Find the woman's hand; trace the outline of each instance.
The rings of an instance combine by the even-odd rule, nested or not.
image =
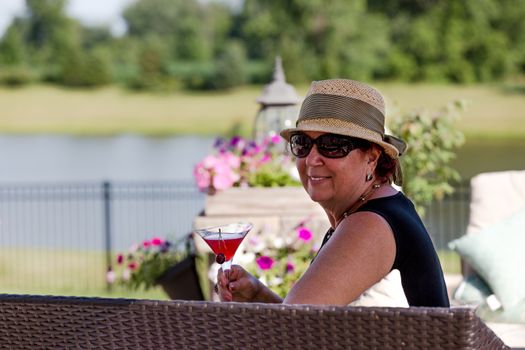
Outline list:
[[[250,274],[239,265],[232,265],[231,269],[224,271],[219,269],[217,277],[218,294],[221,301],[226,301],[249,302],[258,301],[257,298],[264,286],[259,280]]]

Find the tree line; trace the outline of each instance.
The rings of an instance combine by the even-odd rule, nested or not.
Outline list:
[[[68,86],[88,87],[109,84],[120,84],[132,89],[154,90],[189,89],[223,89],[241,85],[266,83],[270,80],[275,56],[281,55],[288,81],[296,84],[331,77],[341,77],[362,80],[381,80],[471,83],[501,80],[525,72],[525,1],[517,0],[328,0],[244,0],[238,9],[217,1],[179,0],[137,0],[124,9],[123,17],[127,25],[127,33],[115,38],[107,28],[86,27],[65,14],[67,0],[26,0],[27,14],[14,20],[0,40],[0,84],[19,85],[35,82],[45,82]]]

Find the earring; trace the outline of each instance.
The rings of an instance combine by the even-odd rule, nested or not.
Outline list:
[[[365,180],[368,182],[372,180],[373,178],[373,176],[370,172],[368,175],[367,173]]]

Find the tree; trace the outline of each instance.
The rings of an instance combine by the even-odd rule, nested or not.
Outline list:
[[[139,0],[124,10],[123,16],[128,25],[128,32],[131,37],[141,37],[154,36],[162,39],[169,52],[169,56],[175,59],[202,60],[206,60],[211,57],[212,49],[212,44],[207,40],[204,23],[205,18],[203,9],[199,3],[195,0]]]
[[[15,66],[13,65],[19,65],[25,62],[26,54],[26,50],[22,35],[15,25],[11,25],[6,32],[0,43],[0,64]]]
[[[381,69],[381,62],[388,49],[388,27],[382,15],[368,15],[365,0],[356,0],[349,2],[345,0],[334,0],[328,3],[318,0],[287,0],[283,1],[267,0],[246,0],[240,17],[242,38],[246,43],[249,58],[262,58],[268,60],[278,53],[282,56],[289,80],[293,82],[302,82],[306,80],[327,78],[336,76],[359,79],[367,79],[373,77],[375,71]]]

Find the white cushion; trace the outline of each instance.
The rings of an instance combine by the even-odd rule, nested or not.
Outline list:
[[[476,176],[471,179],[471,191],[470,214],[469,222],[466,233],[468,234],[476,232],[486,227],[508,218],[525,206],[525,170],[520,171],[510,171],[483,173]]]
[[[400,270],[394,269],[380,281],[368,289],[359,297],[356,300],[349,304],[349,306],[361,306],[370,307],[374,306],[379,307],[409,307],[401,282]]]

